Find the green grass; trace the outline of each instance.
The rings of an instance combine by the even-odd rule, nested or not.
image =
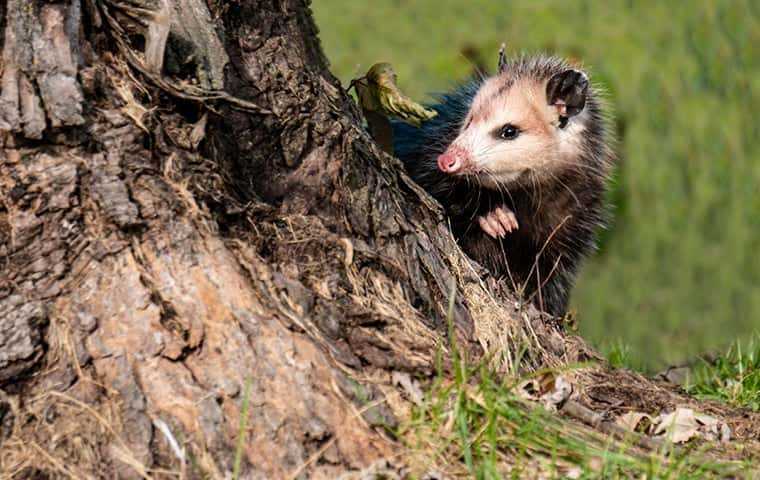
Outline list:
[[[744,345],[739,341],[723,355],[708,363],[704,363],[695,368],[693,375],[686,387],[688,392],[700,398],[706,398],[725,402],[734,406],[745,407],[760,412],[760,336]]]
[[[456,286],[452,284],[448,313],[449,338],[448,371],[444,370],[444,354],[439,350],[437,357],[437,374],[422,403],[413,409],[411,417],[400,426],[397,435],[407,446],[401,455],[404,463],[410,467],[409,478],[422,478],[433,472],[445,478],[473,478],[477,479],[526,478],[652,478],[663,479],[730,478],[753,473],[750,462],[725,462],[708,457],[701,448],[675,449],[666,442],[657,452],[634,447],[633,439],[623,442],[550,412],[537,404],[519,398],[517,391],[522,382],[517,375],[494,375],[485,358],[476,367],[470,364],[465,353],[458,347],[452,321]],[[533,374],[558,376],[570,372],[545,370]]]
[[[667,479],[722,478],[748,470],[751,465],[739,463],[725,463],[709,460],[698,450],[683,452],[646,452],[632,448],[630,444],[617,442],[588,428],[566,420],[539,407],[531,407],[516,397],[513,388],[516,382],[495,377],[484,367],[467,370],[460,365],[454,375],[449,377],[439,376],[423,404],[416,409],[398,436],[406,440],[413,479],[433,470],[443,473],[446,478],[496,479],[501,478],[538,478],[565,478],[572,472],[584,479],[607,478],[648,478]]]
[[[245,444],[246,444],[247,430],[247,425],[250,401],[250,392],[252,383],[250,378],[246,378],[243,395],[238,431],[238,435],[234,460],[232,478],[234,480],[239,480]]]
[[[624,342],[620,340],[616,342],[608,344],[606,357],[611,366],[615,368],[622,368],[637,369],[639,366],[635,364],[635,360],[631,356],[631,347]]]
[[[611,231],[605,235],[601,252],[586,266],[573,297],[583,335],[605,350],[621,339],[631,347],[631,360],[651,369],[726,345],[757,330],[760,320],[760,202],[760,123],[756,120],[760,99],[760,4],[750,0],[708,0],[677,3],[650,1],[550,1],[434,0],[357,2],[349,0],[317,0],[313,6],[324,47],[336,73],[345,83],[377,61],[390,61],[398,72],[401,87],[420,100],[428,93],[447,89],[470,73],[473,68],[460,52],[466,48],[480,51],[486,64],[494,66],[499,43],[506,40],[509,52],[544,51],[582,59],[595,81],[606,88],[621,131],[620,162],[615,185],[616,220]]]

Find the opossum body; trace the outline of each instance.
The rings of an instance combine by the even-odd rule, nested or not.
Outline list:
[[[565,315],[569,295],[581,261],[594,249],[597,231],[605,225],[606,213],[604,199],[613,158],[610,135],[598,94],[590,84],[586,75],[560,59],[542,56],[521,58],[503,62],[497,75],[477,80],[439,97],[439,103],[431,106],[439,115],[418,128],[394,122],[394,149],[412,177],[444,206],[456,237],[465,252],[496,275],[502,277],[541,309],[556,316]]]

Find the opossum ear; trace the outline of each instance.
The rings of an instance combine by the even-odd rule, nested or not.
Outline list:
[[[589,82],[587,76],[582,72],[574,69],[570,69],[554,75],[549,81],[546,88],[546,93],[548,104],[556,107],[560,118],[560,126],[563,127],[569,117],[576,115],[582,111],[585,106],[588,87]]]

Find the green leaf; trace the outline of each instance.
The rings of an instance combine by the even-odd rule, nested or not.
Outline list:
[[[365,76],[354,81],[355,88],[361,105],[364,110],[395,117],[416,126],[436,116],[438,112],[426,108],[408,97],[397,87],[397,76],[390,63],[377,63],[370,68]]]

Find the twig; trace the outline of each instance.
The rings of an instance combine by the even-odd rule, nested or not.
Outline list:
[[[306,468],[322,456],[323,453],[334,444],[337,439],[337,436],[335,436],[328,441],[318,450],[307,459],[307,461],[302,464],[292,473],[288,477],[289,480],[293,480],[297,478],[305,468]]]
[[[561,413],[580,421],[602,432],[613,436],[622,441],[634,440],[635,444],[640,447],[653,451],[660,451],[665,443],[660,439],[656,439],[630,431],[611,422],[603,420],[602,415],[593,411],[574,400],[567,400],[559,410]],[[674,449],[677,453],[677,448],[673,446]]]

